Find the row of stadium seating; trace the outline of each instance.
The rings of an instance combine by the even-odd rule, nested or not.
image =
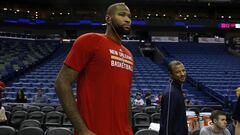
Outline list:
[[[72,129],[61,127],[59,127],[49,128],[44,131],[41,127],[38,126],[36,121],[30,120],[32,121],[26,120],[23,123],[24,127],[19,130],[17,130],[13,127],[9,126],[0,126],[0,129],[1,135],[32,135],[73,135],[73,131],[70,130]]]
[[[8,121],[4,124],[10,126],[11,126],[20,131],[22,129],[26,127],[38,127],[42,129],[44,131],[50,127],[64,127],[71,128],[72,130],[72,125],[71,123],[64,112],[63,108],[59,105],[54,106],[54,105],[30,104],[9,103],[5,103],[4,106],[6,110],[6,113]],[[141,129],[144,129],[149,127],[151,122],[152,123],[159,123],[160,121],[160,108],[155,106],[136,106],[132,107],[132,119],[133,129],[135,132]],[[199,107],[191,107],[186,110],[195,112],[196,116],[201,115],[201,113],[205,113],[210,112],[216,108],[216,107],[221,110],[222,108],[219,106],[206,107],[202,107],[198,106]]]

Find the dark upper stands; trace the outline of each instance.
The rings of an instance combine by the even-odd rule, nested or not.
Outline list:
[[[68,46],[63,46],[59,49],[55,53],[47,62],[39,64],[36,68],[32,69],[30,72],[26,73],[22,76],[16,81],[12,83],[7,87],[5,89],[4,93],[7,100],[8,101],[14,101],[16,97],[16,93],[18,89],[24,88],[25,95],[28,97],[28,102],[31,102],[32,98],[36,93],[36,88],[43,88],[47,96],[51,99],[51,103],[58,103],[58,101],[54,88],[54,82],[56,78],[56,76],[60,69],[64,59],[70,47]]]
[[[2,80],[6,80],[11,77],[12,77],[18,73],[23,71],[27,69],[31,66],[35,65],[39,62],[45,58],[46,58],[57,48],[56,44],[54,44],[50,42],[46,42],[40,43],[42,42],[29,41],[21,40],[5,39],[1,39],[0,44],[0,73],[1,71],[0,78]]]

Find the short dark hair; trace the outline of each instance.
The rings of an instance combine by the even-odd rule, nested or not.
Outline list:
[[[108,15],[112,14],[116,9],[118,6],[126,6],[126,4],[122,2],[120,3],[116,3],[111,5],[107,8],[107,12],[105,13]]]
[[[183,65],[183,63],[179,61],[175,60],[171,61],[168,63],[168,69],[169,73],[172,73],[172,66],[175,65]]]
[[[215,110],[211,112],[210,120],[211,118],[212,122],[215,118],[216,119],[218,120],[218,118],[221,114],[222,115],[226,116],[226,113],[222,111],[218,110]]]
[[[138,93],[137,91],[136,96],[140,95],[139,96],[143,95],[139,92]]]

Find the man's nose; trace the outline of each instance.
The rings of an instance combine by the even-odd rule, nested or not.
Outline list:
[[[129,17],[125,17],[125,23],[126,21],[129,25],[131,23],[131,19]]]
[[[185,75],[185,72],[183,71],[180,72],[181,75]]]

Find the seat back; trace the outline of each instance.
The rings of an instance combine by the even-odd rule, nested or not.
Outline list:
[[[66,128],[58,127],[60,128],[52,128],[48,129],[45,133],[45,135],[73,135],[73,132]]]
[[[19,106],[16,106],[12,107],[12,112],[19,111],[24,111],[25,110],[23,106],[17,105]]]
[[[30,112],[28,113],[36,111],[40,111],[41,108],[37,106],[30,106],[27,108],[27,112]]]
[[[159,133],[157,131],[149,129],[143,129],[138,131],[137,131],[135,135],[159,135]]]
[[[19,126],[23,120],[24,121],[26,118],[27,120],[27,112],[25,111],[15,111],[17,112],[13,112],[11,117],[11,121],[10,121],[13,126]]]
[[[14,128],[9,126],[0,126],[0,134],[3,135],[15,135],[16,132]]]
[[[134,114],[143,112],[143,107],[138,106],[134,106],[133,108],[132,106],[132,113],[134,116]]]
[[[18,135],[44,135],[44,132],[41,128],[37,127],[27,127],[23,128],[18,131]]]
[[[149,126],[150,124],[150,118],[148,114],[144,113],[138,113],[134,114],[134,118],[133,116],[134,120],[134,126]]]
[[[45,115],[45,113],[40,111],[36,111],[29,113],[28,118],[28,119],[32,119],[37,120],[42,124],[44,123]]]
[[[155,113],[151,115],[151,122],[156,123],[160,123],[160,113]]]
[[[64,114],[63,119],[63,125],[67,126],[71,126],[72,124],[68,118],[66,114]]]
[[[63,106],[57,106],[56,109],[56,111],[63,113],[64,113],[64,111],[62,107]]]
[[[41,108],[41,111],[45,113],[47,113],[55,110],[56,109],[52,106],[45,106]]]
[[[41,123],[37,120],[31,119],[27,119],[29,120],[25,120],[21,123],[20,128],[21,129],[27,127],[41,127]]]
[[[157,112],[157,110],[155,106],[148,106],[144,108],[145,113],[146,113],[150,115]]]
[[[52,124],[57,125],[61,125],[62,123],[63,114],[59,112],[55,111],[53,111],[48,113],[47,112],[46,117],[45,124],[50,124],[51,125]]]

